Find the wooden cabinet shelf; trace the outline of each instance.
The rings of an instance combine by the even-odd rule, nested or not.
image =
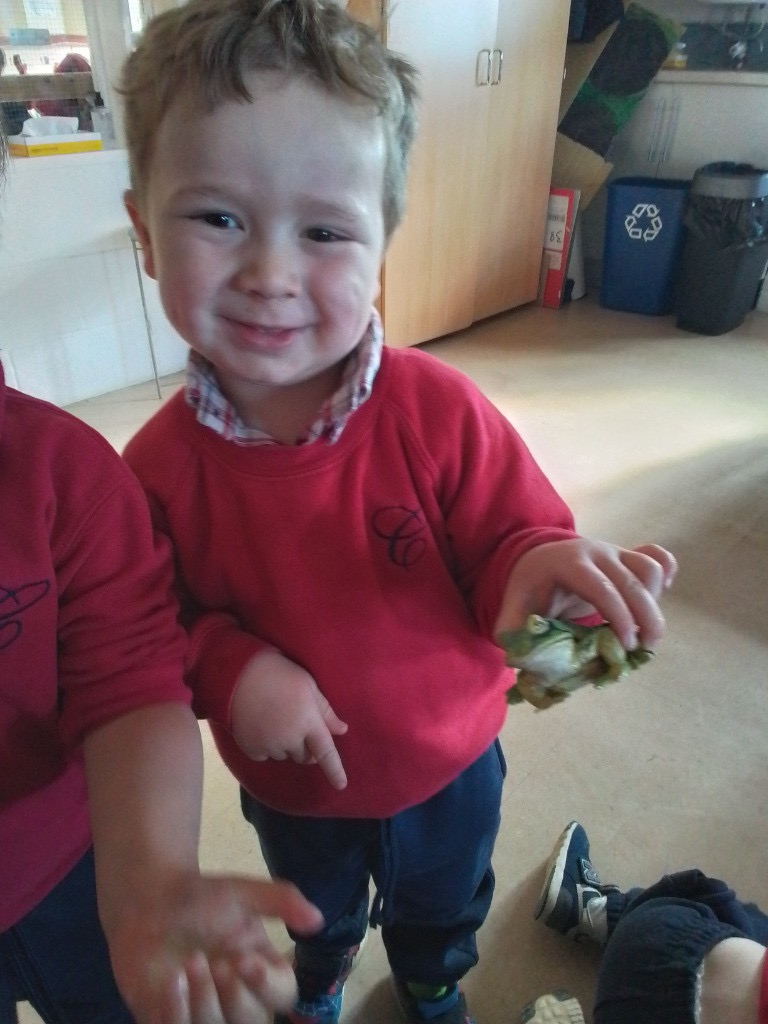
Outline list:
[[[91,72],[67,72],[65,73],[13,75],[0,77],[0,100],[5,101],[21,102],[42,99],[84,98],[95,91]]]

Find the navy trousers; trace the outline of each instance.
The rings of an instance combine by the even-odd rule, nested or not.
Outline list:
[[[425,802],[387,819],[325,819],[288,816],[265,807],[241,789],[243,815],[256,829],[270,875],[291,881],[324,913],[325,929],[311,938],[292,936],[297,943],[297,960],[310,968],[316,989],[321,992],[336,979],[346,950],[360,942],[369,924],[380,925],[390,968],[402,980],[435,985],[453,984],[478,962],[475,934],[489,912],[494,886],[491,856],[500,821],[500,805],[505,763],[498,741],[450,785]],[[371,878],[378,889],[371,909],[368,903]]]
[[[702,961],[715,945],[727,937],[747,937],[768,947],[768,917],[753,904],[742,903],[724,882],[706,876],[696,868],[664,877],[652,887],[608,896],[609,935],[600,968],[593,1020],[595,1024],[693,1024],[697,974]]]
[[[133,1020],[119,994],[112,975],[108,950],[98,917],[96,903],[93,853],[89,851],[51,893],[14,926],[0,934],[0,1024],[14,1024],[17,1020],[16,1003],[28,1001],[46,1024],[132,1024]]]

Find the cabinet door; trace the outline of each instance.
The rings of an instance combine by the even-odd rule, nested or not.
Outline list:
[[[476,84],[478,73],[484,81],[495,34],[497,0],[409,0],[392,4],[386,31],[387,46],[410,60],[420,72],[419,129],[412,153],[406,214],[391,243],[383,269],[382,306],[387,342],[395,346],[414,344],[455,331],[473,321],[478,252],[486,237],[479,207],[487,171],[485,145],[487,111],[491,88]]]
[[[615,140],[609,156],[614,165],[612,176],[634,175],[691,178],[697,169],[707,163],[719,161],[747,162],[763,167],[768,165],[768,87],[726,83],[654,83],[638,106],[625,130]]]
[[[613,165],[612,178],[627,176],[655,177],[662,173],[660,169],[668,153],[672,135],[679,116],[679,100],[673,86],[654,84],[649,89],[632,114],[631,119],[612,143],[608,158]]]
[[[658,171],[659,154],[664,143],[667,120],[667,112],[673,90],[668,86],[652,85],[637,105],[631,119],[611,142],[608,159],[613,166],[611,178],[639,175],[646,177],[655,177]]]
[[[698,168],[707,163],[723,161],[750,163],[759,167],[768,167],[768,87],[732,84],[716,85],[687,83],[671,87],[678,104],[674,132],[659,171],[666,176],[691,178]]]
[[[488,131],[482,151],[483,176],[480,185],[477,229],[482,236],[478,257],[478,272],[474,304],[474,319],[479,319],[536,299],[538,289],[570,7],[568,0],[499,0],[492,85],[483,91],[489,94]]]

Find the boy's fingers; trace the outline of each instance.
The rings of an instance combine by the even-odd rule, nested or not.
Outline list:
[[[327,713],[323,715],[324,722],[329,731],[334,735],[344,735],[348,730],[348,724],[338,717],[329,706]]]
[[[578,596],[566,588],[558,586],[553,587],[521,586],[506,595],[495,625],[494,634],[506,631],[513,631],[523,627],[530,613],[534,613],[555,618],[578,619],[594,614],[595,605],[586,600],[584,595]],[[601,599],[604,595],[604,587],[597,587],[596,592]]]
[[[216,993],[222,1012],[222,1020],[229,1024],[267,1024],[272,1018],[272,1010],[287,1010],[291,1005],[296,994],[296,982],[289,964],[277,972],[270,967],[257,954],[251,958],[250,977],[248,963],[242,958],[237,970],[228,962],[215,963],[211,970],[216,986]],[[205,1020],[207,1024],[208,1018],[202,1018],[200,1024]],[[198,1024],[194,1017],[193,1024]]]
[[[324,728],[314,733],[308,734],[305,740],[306,749],[324,773],[333,787],[340,790],[345,788],[347,784],[347,777],[339,754],[333,742],[332,736],[328,730]]]
[[[631,551],[600,543],[582,542],[565,542],[567,557],[561,559],[558,545],[543,545],[526,553],[511,573],[494,632],[519,629],[531,611],[556,618],[577,619],[591,615],[595,611],[610,624],[625,648],[632,649],[638,644],[651,649],[662,639],[665,621],[656,602],[674,578],[678,566],[673,555],[657,545],[644,545]]]
[[[505,628],[520,628],[508,626],[510,622],[523,623],[528,612],[534,611],[557,618],[576,619],[590,615],[596,610],[600,618],[608,622],[626,649],[633,649],[639,643],[652,649],[663,636],[664,621],[653,594],[630,568],[615,559],[600,566],[592,564],[582,565],[572,580],[567,574],[560,578],[560,586],[545,596],[534,588],[515,595],[517,601],[508,603],[503,609],[503,623]]]
[[[190,1024],[188,980],[182,968],[167,977],[161,987],[152,992],[145,1009],[128,1000],[131,1011],[137,1024]]]
[[[628,568],[619,561],[606,563],[602,567],[592,566],[579,574],[579,597],[586,600],[612,628],[622,645],[629,650],[639,645],[651,647],[662,638],[664,627],[664,620],[653,596],[638,577]]]
[[[215,982],[206,956],[199,950],[187,958],[185,965],[186,977],[188,989],[188,1011],[190,1024],[197,1024],[198,1021],[215,1022],[224,1020],[220,1007],[219,998]]]
[[[265,1005],[276,1010],[289,1010],[295,1000],[297,993],[295,974],[287,960],[266,958],[254,953],[241,958],[237,965],[239,976],[253,994]]]
[[[610,610],[596,601],[596,606],[612,626],[627,650],[637,645],[653,649],[664,636],[665,621],[657,602],[664,590],[667,568],[655,557],[643,551],[636,550],[632,552],[623,552],[618,563],[603,568],[607,579],[606,590],[615,590]],[[669,572],[673,571],[674,560],[668,564]]]
[[[349,725],[339,718],[326,698],[316,686],[315,688],[315,698],[324,722],[329,731],[335,735],[340,735],[346,733]]]
[[[655,600],[660,597],[664,589],[664,570],[659,562],[643,553],[638,551],[632,551],[621,555],[621,563],[632,575],[651,595]]]
[[[281,919],[292,930],[305,934],[311,934],[323,926],[323,916],[319,909],[306,899],[293,884],[283,881],[265,881],[246,879],[241,879],[244,901],[254,913],[261,917]]]
[[[638,546],[634,551],[651,559],[659,566],[662,578],[662,589],[670,587],[677,575],[678,565],[677,561],[673,554],[658,545],[652,544]]]

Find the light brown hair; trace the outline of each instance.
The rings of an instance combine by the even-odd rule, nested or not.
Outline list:
[[[138,207],[143,207],[156,134],[166,112],[178,98],[208,113],[227,100],[252,101],[244,78],[253,71],[274,70],[308,77],[332,92],[370,103],[375,116],[381,117],[386,147],[383,203],[384,227],[389,238],[404,214],[408,155],[415,131],[416,72],[407,62],[386,48],[374,30],[352,18],[334,0],[191,0],[156,17],[149,23],[137,47],[125,62],[120,88],[125,104],[125,122],[132,188]]]

